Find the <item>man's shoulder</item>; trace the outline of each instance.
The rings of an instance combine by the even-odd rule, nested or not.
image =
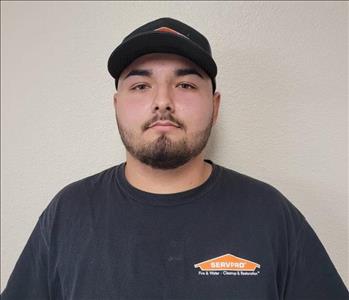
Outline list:
[[[261,196],[265,195],[270,196],[275,196],[279,197],[281,193],[275,186],[268,182],[235,170],[219,164],[219,168],[221,169],[221,183],[231,189],[235,189],[238,192],[243,193],[247,193],[252,196],[253,194]]]
[[[303,220],[303,216],[299,210],[284,193],[271,183],[265,181],[223,166],[219,166],[222,171],[219,187],[220,191],[224,190],[226,194],[229,195],[230,201],[234,207],[249,207],[254,209],[252,210],[261,214],[265,213],[266,215],[283,216],[289,218],[295,218],[299,220]]]
[[[82,194],[91,189],[97,189],[105,185],[109,184],[112,180],[116,166],[112,166],[99,172],[82,178],[72,182],[63,187],[56,195],[55,198],[62,198],[76,196]]]
[[[57,211],[62,210],[67,211],[67,209],[71,210],[78,209],[89,200],[91,195],[99,191],[102,193],[106,191],[106,188],[112,184],[114,179],[115,171],[118,165],[107,168],[101,171],[72,182],[66,185],[58,191],[50,202],[47,207],[43,213],[43,215],[52,215],[57,213]]]

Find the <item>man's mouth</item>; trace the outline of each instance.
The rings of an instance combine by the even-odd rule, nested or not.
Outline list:
[[[180,126],[177,124],[173,122],[169,121],[157,121],[153,123],[149,126],[149,128],[156,127],[175,127],[179,128]]]

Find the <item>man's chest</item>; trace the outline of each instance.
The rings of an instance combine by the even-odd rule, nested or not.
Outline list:
[[[60,249],[56,258],[61,284],[67,298],[76,299],[279,299],[276,274],[279,267],[273,246],[274,242],[260,228],[254,233],[236,228],[230,224],[199,224],[185,227],[169,226],[158,227],[144,223],[132,224],[121,223],[119,228],[108,228],[101,226],[81,231],[71,231],[59,245]]]

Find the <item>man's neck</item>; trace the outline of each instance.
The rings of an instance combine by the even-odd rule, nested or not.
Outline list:
[[[166,170],[154,169],[134,158],[127,152],[126,158],[125,175],[127,180],[131,185],[140,190],[147,192],[161,194],[176,193],[185,191],[197,187],[206,181],[212,172],[212,166],[208,163],[204,161],[202,153],[185,164],[175,169]]]

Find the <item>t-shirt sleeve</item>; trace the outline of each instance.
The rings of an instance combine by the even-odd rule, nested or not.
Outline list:
[[[9,279],[6,287],[1,296],[1,300],[35,300],[50,299],[48,284],[48,246],[43,235],[41,226],[42,226],[41,220],[39,219],[17,262],[13,271]]]
[[[295,250],[291,259],[291,263],[288,276],[288,282],[285,295],[285,300],[349,300],[349,293],[328,255],[324,247],[314,231],[308,223],[305,220],[298,235],[298,236]]]

